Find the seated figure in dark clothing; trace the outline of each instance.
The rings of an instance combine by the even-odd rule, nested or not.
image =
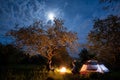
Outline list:
[[[72,63],[73,66],[72,71],[73,74],[79,74],[79,68],[78,64],[76,60],[75,59]]]

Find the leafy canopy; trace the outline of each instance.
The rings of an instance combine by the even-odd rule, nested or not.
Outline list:
[[[95,22],[93,28],[89,34],[88,37],[90,44],[89,48],[93,51],[98,54],[98,58],[101,60],[102,60],[111,64],[114,63],[119,63],[120,59],[120,17],[114,16],[109,16],[105,19],[101,19],[95,20]]]
[[[50,59],[55,55],[57,50],[62,47],[66,47],[68,49],[73,51],[77,50],[78,43],[77,40],[78,40],[77,35],[76,33],[69,31],[63,26],[63,21],[61,20],[55,19],[53,24],[49,24],[45,25],[41,22],[43,21],[35,22],[34,24],[27,27],[23,27],[18,29],[12,30],[8,33],[10,35],[14,37],[16,41],[17,42],[15,42],[18,47],[20,47],[26,51],[26,52],[35,54],[36,53],[40,54],[48,58],[49,59]]]

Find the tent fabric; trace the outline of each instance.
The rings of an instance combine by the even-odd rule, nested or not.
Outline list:
[[[80,73],[84,73],[93,72],[97,72],[102,73],[109,72],[108,68],[106,67],[102,64],[97,64],[99,63],[95,60],[90,60],[88,61],[84,64],[83,65],[81,69],[80,68]]]

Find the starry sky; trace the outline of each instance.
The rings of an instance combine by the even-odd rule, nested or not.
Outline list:
[[[87,39],[86,39],[89,32],[92,29],[93,25],[93,20],[96,18],[104,18],[108,15],[112,14],[116,14],[120,13],[120,11],[114,12],[116,11],[110,10],[105,10],[101,9],[107,4],[105,3],[100,3],[100,0],[0,0],[0,42],[7,43],[5,42],[9,43],[9,38],[4,37],[4,34],[8,31],[12,29],[14,29],[15,25],[20,25],[17,27],[27,26],[31,24],[36,21],[41,20],[42,20],[45,22],[49,21],[48,15],[49,13],[53,13],[54,15],[54,17],[63,19],[64,21],[64,26],[68,28],[67,29],[78,33],[78,35],[80,43],[86,43],[87,41]],[[112,6],[120,4],[118,2],[113,4],[112,5]]]

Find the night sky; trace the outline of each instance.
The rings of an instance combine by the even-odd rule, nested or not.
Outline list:
[[[92,29],[93,25],[93,20],[96,18],[105,18],[107,15],[112,14],[116,14],[120,13],[120,11],[117,11],[117,12],[113,10],[106,10],[106,11],[102,9],[103,7],[104,6],[108,4],[106,3],[100,3],[99,0],[0,0],[0,42],[6,43],[7,41],[8,43],[10,38],[5,38],[4,35],[9,30],[14,28],[16,24],[20,26],[18,27],[25,26],[32,24],[35,21],[42,20],[45,22],[49,21],[50,20],[49,16],[51,13],[53,17],[60,18],[64,20],[64,26],[68,28],[68,30],[70,30],[78,33],[78,35],[80,43],[86,43],[87,41],[86,37],[87,37],[89,31]],[[113,6],[116,5],[120,4],[117,2],[118,3],[114,3]]]

